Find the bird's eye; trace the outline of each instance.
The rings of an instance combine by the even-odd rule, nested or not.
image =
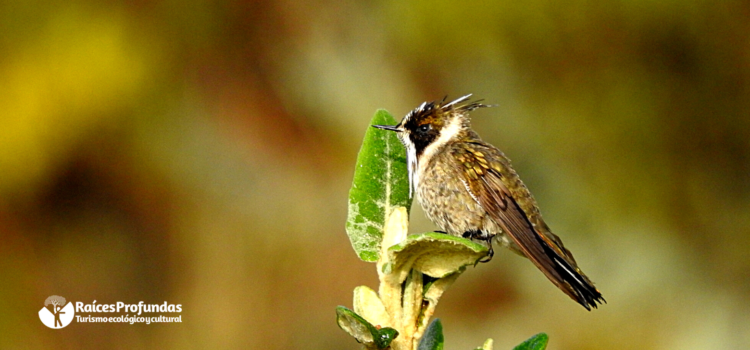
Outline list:
[[[418,127],[418,131],[422,133],[424,133],[430,130],[431,126],[430,124],[423,124]]]

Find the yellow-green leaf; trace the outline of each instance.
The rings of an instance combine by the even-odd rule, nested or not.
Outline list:
[[[465,266],[474,264],[480,259],[486,256],[488,251],[487,247],[467,239],[440,233],[427,233],[408,236],[406,241],[394,246],[389,249],[390,259],[392,263],[390,267],[391,271],[399,274],[399,281],[403,280],[412,268],[434,278],[441,278],[458,271]]]

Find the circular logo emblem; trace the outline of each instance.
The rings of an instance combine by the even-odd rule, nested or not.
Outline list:
[[[39,316],[43,324],[50,328],[57,329],[63,328],[70,324],[74,317],[74,309],[73,304],[67,301],[64,297],[54,295],[49,297],[45,301],[45,306],[40,309]]]

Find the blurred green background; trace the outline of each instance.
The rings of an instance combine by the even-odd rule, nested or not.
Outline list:
[[[589,313],[555,288],[529,261],[500,250],[493,261],[468,270],[441,301],[436,313],[444,323],[447,349],[471,349],[492,336],[498,349],[508,349],[537,332],[548,332],[552,349],[750,349],[750,48],[750,3],[741,1],[358,1],[136,1],[3,1],[0,6],[0,306],[0,349],[156,348],[355,349],[359,346],[335,325],[335,305],[350,306],[354,286],[378,287],[374,265],[357,260],[344,231],[348,190],[361,139],[376,108],[386,108],[398,118],[424,101],[471,94],[499,107],[473,112],[473,125],[482,137],[505,151],[538,200],[547,221],[610,302]],[[182,303],[183,324],[73,324],[62,330],[47,329],[36,316],[45,299],[55,293],[73,301]],[[416,204],[412,213],[412,232],[433,230]]]

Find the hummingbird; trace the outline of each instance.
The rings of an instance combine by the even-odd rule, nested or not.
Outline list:
[[[395,132],[406,150],[410,196],[415,194],[427,217],[447,234],[468,238],[488,246],[488,254],[482,262],[489,262],[494,254],[492,240],[532,261],[539,270],[562,291],[589,311],[605,301],[601,294],[578,266],[570,251],[565,248],[560,238],[553,233],[543,219],[535,199],[512,167],[509,159],[499,149],[484,141],[470,127],[469,113],[475,109],[492,106],[481,104],[481,100],[470,102],[470,94],[446,103],[446,97],[441,101],[425,102],[410,112],[396,125],[371,125],[376,128]]]

